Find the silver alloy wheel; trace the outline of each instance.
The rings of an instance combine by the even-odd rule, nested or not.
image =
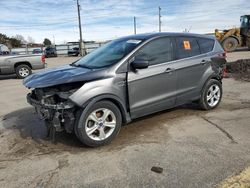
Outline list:
[[[23,67],[19,69],[19,75],[23,77],[27,77],[29,74],[29,70],[27,68]]]
[[[215,84],[213,84],[213,86],[212,84],[208,90],[207,95],[207,101],[209,106],[212,107],[216,106],[220,100],[221,95],[221,91],[219,86]]]
[[[111,110],[105,108],[101,108],[92,112],[88,117],[85,123],[85,130],[88,137],[96,141],[104,140],[108,138],[113,132],[115,130],[116,124],[116,118],[114,114]]]

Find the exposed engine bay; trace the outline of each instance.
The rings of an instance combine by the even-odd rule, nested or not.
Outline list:
[[[27,100],[30,104],[34,106],[37,112],[41,119],[45,120],[46,124],[49,128],[54,127],[55,131],[59,131],[66,130],[66,132],[70,133],[74,130],[75,114],[76,109],[77,111],[77,106],[73,102],[69,100],[69,96],[79,89],[84,83],[80,83],[75,83],[60,85],[44,88],[36,88],[32,90],[32,92],[27,95]]]

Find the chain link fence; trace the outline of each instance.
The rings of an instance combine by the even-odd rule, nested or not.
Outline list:
[[[58,55],[67,55],[68,51],[73,48],[75,47],[79,47],[79,44],[75,43],[67,43],[69,44],[53,45],[53,48],[54,46]],[[39,50],[44,51],[44,50],[46,47],[26,47],[21,48],[15,48],[11,49],[11,53],[14,54],[33,54],[35,49],[36,50],[39,49]],[[106,43],[107,42],[85,42],[84,44],[86,53],[88,53],[92,52],[92,51]]]

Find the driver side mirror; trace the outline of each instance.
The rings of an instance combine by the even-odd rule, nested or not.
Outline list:
[[[135,69],[143,69],[148,68],[149,64],[149,61],[148,60],[144,60],[134,59],[134,60],[131,64],[131,66]]]

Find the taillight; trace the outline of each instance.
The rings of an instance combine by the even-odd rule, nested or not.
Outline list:
[[[42,63],[45,63],[45,55],[42,55],[41,58]]]
[[[227,78],[228,77],[228,73],[227,75],[228,72],[227,69],[226,64],[224,64],[222,70],[222,78]],[[226,59],[227,55],[226,56],[226,51],[224,51],[224,52],[218,55],[220,57]]]
[[[226,67],[224,67],[223,70],[222,74],[222,78],[227,78],[228,76],[227,72],[228,74]]]

